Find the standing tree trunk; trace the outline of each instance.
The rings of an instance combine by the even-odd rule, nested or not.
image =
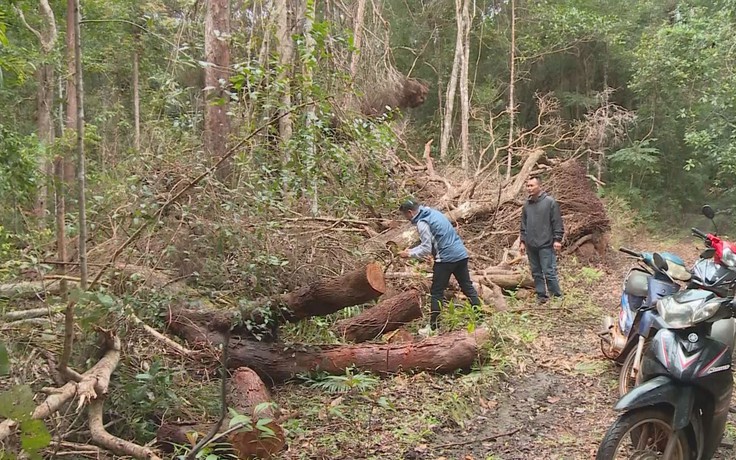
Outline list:
[[[74,14],[76,0],[67,0],[66,35],[66,54],[67,64],[66,87],[66,129],[77,130],[77,118],[78,114],[77,101],[77,92],[75,54],[76,32],[74,28],[75,21]],[[70,152],[64,157],[64,185],[67,186],[72,182],[75,176],[75,169]]]
[[[141,146],[140,112],[139,73],[140,47],[140,31],[136,28],[134,32],[133,67],[132,74],[133,98],[134,120],[134,147],[136,152],[140,152]]]
[[[509,136],[507,158],[506,180],[510,179],[512,167],[512,146],[514,138],[514,129],[516,108],[515,95],[516,71],[515,72],[516,50],[516,40],[515,29],[516,17],[515,0],[511,0],[510,6],[511,10],[511,35],[510,58],[510,75],[509,98],[508,110],[509,118]]]
[[[470,0],[463,0],[462,15],[462,42],[463,50],[461,62],[460,76],[461,114],[461,134],[462,166],[463,170],[469,171],[470,157],[469,129],[469,114],[470,110],[469,91],[469,80],[468,82],[469,66],[470,32],[471,24],[469,9]]]
[[[453,116],[455,95],[463,52],[462,44],[463,36],[463,28],[461,12],[461,0],[455,0],[457,29],[455,53],[449,82],[447,88],[445,105],[445,109],[442,127],[440,145],[440,156],[443,160],[446,157],[450,139],[452,134],[452,120]]]
[[[87,289],[87,256],[86,245],[87,233],[86,210],[86,189],[85,148],[84,141],[85,133],[84,100],[81,45],[81,17],[80,0],[75,0],[75,44],[74,48],[75,62],[75,74],[77,93],[77,123],[76,127],[77,131],[77,161],[79,200],[78,206],[79,208],[79,240],[78,247],[80,275],[80,286],[83,291]]]
[[[18,6],[14,7],[26,27],[38,38],[41,48],[41,62],[36,72],[36,76],[38,84],[37,103],[37,118],[38,136],[44,147],[44,153],[47,154],[54,141],[53,113],[54,91],[54,69],[52,61],[52,54],[57,42],[57,27],[54,13],[47,0],[39,0],[39,9],[45,24],[41,30],[36,30],[28,24],[22,11]],[[39,175],[42,179],[42,184],[39,188],[35,208],[35,213],[38,218],[41,228],[45,226],[44,218],[51,195],[48,185],[53,173],[53,167],[46,154],[40,160],[38,165]]]
[[[204,147],[206,152],[211,156],[217,159],[221,158],[227,151],[227,140],[229,135],[228,102],[229,97],[224,90],[229,74],[230,55],[229,51],[230,15],[229,0],[207,0],[205,23],[205,58],[207,62],[205,69],[205,95],[206,105],[205,114]],[[218,177],[222,180],[230,176],[230,169],[229,164],[220,168],[217,173]]]
[[[357,74],[359,60],[362,42],[362,32],[365,16],[366,0],[357,0],[357,8],[355,17],[353,23],[353,48],[351,56],[350,71],[351,81],[354,81]]]
[[[289,9],[287,0],[275,0],[275,6],[276,36],[278,49],[279,63],[281,70],[279,77],[280,82],[283,87],[279,112],[282,116],[279,121],[279,132],[282,142],[286,142],[291,138],[293,129],[291,116],[286,113],[289,109],[291,105],[290,76],[293,65],[294,44],[291,35],[291,30],[289,20]],[[288,155],[282,159],[284,164],[288,163],[290,159]]]

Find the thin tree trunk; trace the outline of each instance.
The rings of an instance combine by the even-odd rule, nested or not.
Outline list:
[[[205,98],[206,102],[205,117],[204,146],[207,153],[216,159],[220,158],[227,152],[227,140],[229,135],[228,102],[229,96],[224,92],[223,84],[229,77],[230,54],[229,50],[230,16],[229,0],[208,0],[207,5],[205,23],[205,58],[208,64],[205,70]],[[230,166],[226,165],[218,170],[218,177],[223,180],[231,175]]]
[[[469,58],[471,21],[469,11],[469,4],[471,0],[463,0],[462,15],[462,29],[463,33],[462,40],[463,52],[461,62],[460,78],[461,112],[461,134],[462,166],[463,170],[468,171],[470,160],[469,125],[469,114],[470,110],[469,91]]]
[[[362,32],[365,16],[366,0],[357,0],[357,6],[356,15],[353,24],[353,48],[351,58],[350,71],[351,81],[354,81],[357,74],[358,66],[362,42]]]
[[[140,112],[139,76],[139,65],[140,53],[139,49],[140,41],[140,35],[137,30],[134,34],[133,67],[132,75],[133,97],[134,121],[134,147],[136,152],[140,152],[141,146]]]
[[[509,116],[509,138],[508,145],[506,179],[510,179],[512,167],[512,145],[514,138],[514,129],[516,108],[515,95],[516,71],[515,72],[516,49],[516,42],[515,27],[516,19],[515,0],[511,0],[511,37],[510,60],[510,75],[509,98],[508,112]]]
[[[86,245],[87,233],[86,210],[86,184],[85,151],[84,139],[85,135],[84,102],[84,97],[82,67],[81,38],[81,32],[80,27],[81,19],[80,0],[75,0],[75,73],[77,92],[77,146],[78,162],[77,166],[78,172],[79,204],[79,241],[78,245],[80,276],[80,286],[82,290],[86,290],[87,286],[87,256]]]
[[[78,110],[77,107],[77,91],[75,74],[76,70],[75,55],[76,32],[74,26],[75,22],[74,15],[76,0],[67,0],[66,35],[66,49],[67,65],[66,86],[67,90],[66,99],[66,128],[76,131]],[[75,176],[75,171],[74,162],[70,160],[71,156],[70,153],[65,153],[64,168],[64,177],[65,185],[68,186],[73,180]]]
[[[463,50],[462,48],[463,30],[461,11],[461,0],[455,0],[457,29],[456,44],[452,68],[449,82],[447,87],[444,117],[442,127],[440,145],[440,156],[442,159],[446,158],[448,147],[452,132],[452,120],[454,108],[454,101]]]
[[[44,27],[40,30],[34,29],[26,20],[22,10],[17,6],[13,6],[26,28],[34,34],[39,40],[41,49],[41,63],[37,69],[36,76],[38,84],[37,103],[37,125],[39,138],[44,146],[45,153],[47,154],[54,141],[53,117],[54,83],[54,68],[51,62],[51,56],[57,41],[57,27],[54,14],[47,0],[39,0],[39,11],[45,22]],[[53,173],[53,165],[46,154],[39,160],[38,168],[39,176],[43,179],[38,191],[35,209],[35,213],[40,227],[45,227],[44,218],[52,195],[48,186]]]
[[[279,78],[283,87],[281,101],[280,114],[285,114],[289,109],[291,105],[290,76],[293,65],[293,59],[294,47],[289,25],[288,0],[275,0],[276,37],[278,45],[279,63],[281,67],[281,72]],[[279,132],[282,142],[286,142],[291,138],[293,129],[291,116],[286,113],[279,121]],[[283,160],[284,164],[288,163],[290,159],[287,152]]]

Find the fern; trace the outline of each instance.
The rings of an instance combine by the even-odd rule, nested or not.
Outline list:
[[[316,379],[308,379],[307,381],[310,387],[322,390],[331,393],[346,393],[354,390],[360,392],[364,392],[372,389],[378,384],[378,379],[368,374],[362,373],[356,373],[350,368],[346,368],[345,375],[328,375],[319,377]]]

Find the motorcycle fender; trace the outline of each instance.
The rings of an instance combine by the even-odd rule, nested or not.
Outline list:
[[[658,376],[641,384],[630,391],[619,400],[613,408],[618,411],[627,411],[644,407],[664,404],[672,407],[674,412],[673,421],[674,429],[678,430],[683,429],[690,424],[690,417],[694,403],[695,395],[692,387],[677,384],[671,379],[665,376]]]

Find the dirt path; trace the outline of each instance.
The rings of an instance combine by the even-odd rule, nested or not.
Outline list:
[[[540,321],[547,327],[532,344],[530,361],[527,368],[503,384],[500,390],[487,395],[493,410],[469,423],[470,429],[447,436],[447,444],[456,443],[441,450],[446,459],[594,459],[600,440],[616,415],[612,409],[617,397],[617,380],[619,368],[602,356],[596,332],[599,328],[601,315],[606,311],[612,312],[619,300],[621,280],[632,263],[616,253],[599,269],[600,280],[587,282],[582,274],[594,275],[592,269],[562,268],[567,280],[574,280],[577,286],[567,286],[568,296],[563,304],[550,306],[546,311],[539,311]],[[665,249],[661,243],[642,246],[669,250],[683,256],[690,265],[699,254],[693,241],[669,243]],[[735,458],[736,452],[722,447],[717,458]],[[490,438],[499,434],[503,435],[496,439]]]

